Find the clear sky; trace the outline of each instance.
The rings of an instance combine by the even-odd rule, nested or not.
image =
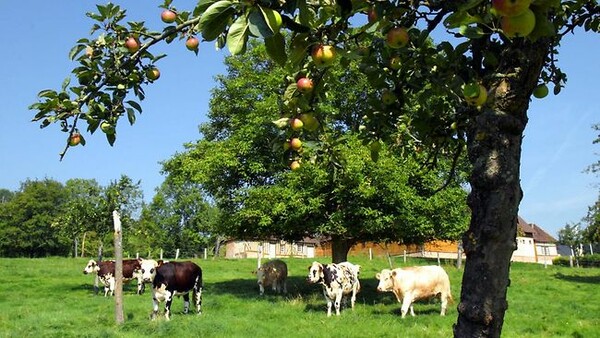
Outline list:
[[[201,43],[198,56],[186,50],[181,40],[152,51],[156,54],[165,53],[170,56],[158,62],[162,77],[146,89],[146,98],[142,103],[144,111],[133,127],[121,120],[117,129],[117,142],[111,148],[100,131],[92,135],[84,134],[88,145],[70,149],[63,161],[58,160],[65,143],[65,136],[56,125],[41,129],[38,124],[30,122],[35,113],[26,108],[37,100],[36,95],[42,89],[58,89],[75,64],[68,59],[68,52],[79,38],[86,37],[93,22],[84,14],[95,10],[94,1],[25,1],[0,1],[0,43],[0,100],[0,188],[16,191],[25,180],[50,178],[63,182],[71,178],[95,179],[103,186],[125,174],[142,183],[146,200],[150,200],[164,178],[160,173],[160,162],[183,150],[183,143],[199,139],[198,125],[205,121],[214,76],[225,72],[222,62],[225,51],[215,51],[213,43]],[[559,64],[568,76],[567,86],[559,96],[550,95],[542,100],[533,99],[530,106],[529,123],[525,132],[522,157],[521,180],[524,196],[519,213],[526,221],[537,224],[555,236],[558,230],[568,223],[577,222],[586,215],[588,207],[598,199],[600,178],[583,172],[587,166],[600,159],[600,146],[591,143],[598,136],[590,126],[600,122],[600,90],[597,84],[600,77],[600,35],[580,31],[566,38],[561,46]],[[144,21],[154,29],[161,30],[159,1],[112,1],[128,9],[129,21]],[[190,3],[174,1],[175,6],[185,7]]]

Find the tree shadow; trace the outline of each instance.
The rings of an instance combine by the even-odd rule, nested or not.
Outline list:
[[[600,276],[587,276],[571,275],[567,275],[560,273],[556,273],[554,276],[555,278],[571,282],[582,283],[596,284],[600,284]]]

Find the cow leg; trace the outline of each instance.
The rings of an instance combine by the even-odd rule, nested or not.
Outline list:
[[[327,303],[327,316],[330,317],[331,315],[331,309],[333,302],[330,296],[325,289],[323,289],[323,293],[326,299]]]
[[[440,314],[441,316],[445,316],[448,302],[448,296],[447,298],[446,294],[442,294],[441,297],[441,310]]]
[[[155,295],[153,293],[153,311],[151,315],[151,319],[154,320],[157,318],[159,307],[159,302]]]
[[[184,312],[185,314],[189,313],[189,293],[187,293],[183,295],[184,303]]]
[[[144,293],[145,289],[145,285],[141,278],[138,278],[137,290],[137,294],[140,295],[142,295]]]
[[[264,287],[262,283],[260,284],[259,285],[259,293],[261,296],[264,295],[264,290],[265,292]]]
[[[170,320],[171,306],[173,298],[173,293],[169,292],[166,298],[165,307],[165,316],[166,320]]]
[[[340,315],[341,302],[343,295],[342,289],[341,291],[340,289],[336,296],[335,301],[335,303],[336,315]]]
[[[278,285],[277,280],[274,280],[272,283],[272,290],[274,293],[278,293],[279,292],[279,288]]]
[[[412,297],[405,296],[402,303],[401,310],[402,319],[403,317],[404,319],[406,315],[409,309],[410,309],[412,317],[413,315],[414,317],[414,312],[412,309]]]
[[[358,287],[355,283],[355,287],[354,285],[351,298],[351,308],[353,309],[355,304],[356,298],[356,296],[358,292]]]
[[[197,315],[202,313],[201,309],[202,301],[202,287],[200,287],[193,291],[193,297],[195,301]]]

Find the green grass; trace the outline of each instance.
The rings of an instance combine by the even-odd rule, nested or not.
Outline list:
[[[43,259],[0,259],[0,337],[186,337],[191,336],[214,337],[256,337],[260,336],[317,337],[335,336],[350,337],[452,337],[452,327],[456,320],[462,272],[449,265],[443,265],[450,276],[455,302],[449,306],[447,317],[439,317],[439,302],[415,304],[416,317],[402,320],[399,315],[399,305],[390,293],[380,294],[375,291],[377,283],[373,275],[381,269],[388,267],[387,259],[377,258],[371,261],[363,257],[354,257],[350,260],[361,265],[361,290],[354,311],[343,309],[340,317],[326,318],[326,304],[319,287],[305,284],[305,273],[312,260],[286,259],[290,273],[287,296],[274,295],[268,289],[265,296],[259,297],[255,278],[251,273],[256,267],[256,260],[194,260],[204,269],[203,315],[183,315],[183,299],[175,298],[172,308],[172,320],[149,321],[152,304],[149,288],[143,296],[135,295],[135,284],[126,284],[124,290],[124,303],[125,323],[119,327],[115,324],[113,299],[93,294],[93,277],[81,273],[88,259],[47,258]],[[599,337],[600,317],[600,270],[513,263],[511,273],[511,286],[508,292],[509,307],[505,319],[502,337]],[[427,264],[423,261],[412,260],[410,264]],[[405,265],[398,258],[395,267]]]

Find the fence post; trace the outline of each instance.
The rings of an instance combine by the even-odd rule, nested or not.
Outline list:
[[[369,260],[372,260],[373,258],[372,252],[372,248],[369,248]]]
[[[207,248],[204,248],[204,260],[208,259],[207,258]]]
[[[115,259],[115,273],[114,277],[115,281],[115,318],[118,325],[124,323],[123,306],[123,297],[122,293],[123,273],[123,268],[122,241],[122,234],[120,216],[118,212],[115,210],[113,211],[114,233]]]
[[[462,245],[459,244],[458,246],[457,255],[457,269],[460,269],[462,266]]]
[[[441,253],[437,252],[437,262],[438,266],[441,266],[440,259],[440,254]]]
[[[180,248],[176,249],[176,253],[175,257],[176,261],[179,257],[180,249],[178,249]]]
[[[407,260],[407,254],[406,250],[403,250],[403,260],[405,264]]]

